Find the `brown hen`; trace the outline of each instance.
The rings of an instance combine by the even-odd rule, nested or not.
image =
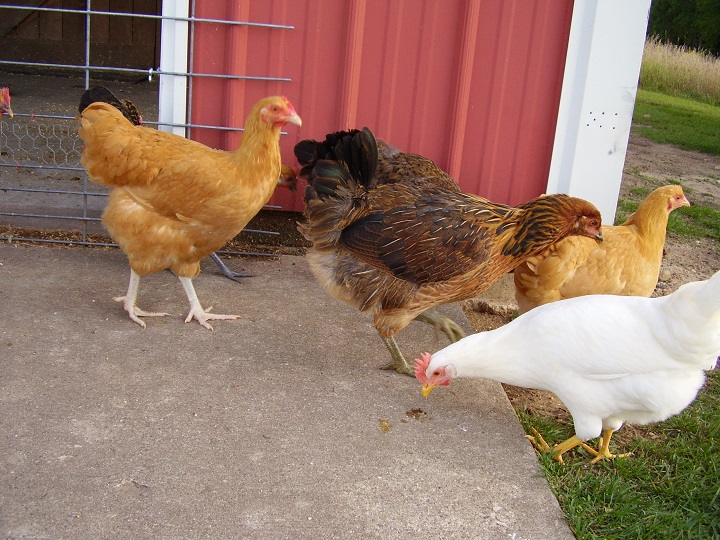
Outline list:
[[[308,254],[308,261],[315,276],[329,294],[373,315],[375,327],[391,353],[394,362],[387,367],[409,375],[414,374],[393,337],[427,308],[473,297],[485,290],[498,278],[514,268],[526,258],[542,251],[549,245],[572,233],[600,239],[600,214],[594,206],[586,201],[562,195],[542,196],[518,208],[494,203],[480,197],[444,188],[425,178],[409,179],[393,183],[381,183],[377,177],[378,149],[372,132],[367,128],[337,137],[332,133],[332,151],[307,166],[309,186],[306,191],[305,221],[298,228],[313,245]]]
[[[166,315],[146,312],[135,306],[140,277],[170,268],[179,278],[191,305],[186,323],[195,318],[204,328],[213,329],[207,320],[237,318],[237,316],[212,314],[202,309],[191,281],[200,273],[200,260],[214,252],[242,230],[269,199],[278,182],[281,171],[279,141],[281,128],[288,122],[301,126],[301,121],[291,103],[285,97],[267,97],[255,104],[247,118],[241,146],[234,152],[216,150],[179,136],[133,124],[116,106],[103,102],[89,103],[81,112],[79,134],[84,143],[81,161],[92,181],[112,187],[102,220],[110,234],[128,256],[131,268],[131,276],[127,294],[119,298],[133,321],[144,327],[145,323],[138,317]]]
[[[594,294],[609,294],[629,296],[650,296],[655,289],[660,271],[669,215],[676,208],[689,205],[681,186],[669,185],[658,188],[649,194],[634,213],[620,226],[602,226],[604,240],[601,245],[581,237],[567,238],[551,246],[542,253],[532,257],[515,269],[514,278],[517,300],[522,313],[542,304],[573,297]]]

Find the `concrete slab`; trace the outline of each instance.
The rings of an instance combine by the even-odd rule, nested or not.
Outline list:
[[[169,311],[173,316],[148,320],[146,330],[131,322],[113,296],[125,294],[129,272],[124,254],[115,250],[1,244],[0,258],[0,535],[10,539],[174,539],[185,538],[302,539],[573,539],[500,385],[488,381],[459,381],[423,400],[416,380],[378,369],[389,356],[367,317],[325,295],[312,278],[302,257],[284,256],[277,260],[228,261],[234,269],[244,268],[257,276],[236,284],[219,275],[210,260],[195,283],[201,302],[219,312],[241,314],[241,320],[214,322],[215,332],[182,321],[188,307],[180,283],[167,271],[141,280],[139,305],[148,310]],[[446,345],[425,326],[415,322],[397,339],[409,357]],[[448,308],[455,318],[463,317],[456,305]]]

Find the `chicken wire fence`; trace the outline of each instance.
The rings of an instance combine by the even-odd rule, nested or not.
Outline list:
[[[90,182],[80,162],[82,143],[77,134],[77,122],[74,115],[45,114],[41,112],[23,113],[22,108],[13,103],[15,114],[12,119],[5,115],[0,118],[0,241],[24,240],[41,242],[103,246],[115,246],[100,223],[108,193],[106,188]],[[275,28],[279,25],[239,21],[194,18],[194,2],[190,3],[191,17],[180,17],[93,10],[89,0],[84,10],[0,4],[0,17],[5,10],[24,10],[30,12],[82,13],[86,15],[85,50],[85,64],[54,64],[0,60],[0,69],[6,66],[8,70],[18,65],[59,69],[84,75],[84,88],[90,87],[90,74],[101,72],[106,75],[114,73],[138,74],[150,80],[159,75],[176,75],[188,77],[188,113],[189,117],[193,77],[217,77],[231,79],[260,79],[290,81],[284,78],[270,78],[228,74],[204,74],[191,71],[164,73],[157,69],[134,69],[96,65],[91,62],[91,15],[114,17],[138,17],[187,21],[190,25],[191,40],[195,23],[265,26]],[[243,131],[237,127],[185,124],[170,124],[163,121],[164,125],[185,128],[187,135],[193,127],[228,131]],[[276,236],[279,232],[246,228],[243,232]],[[234,251],[226,250],[219,253],[264,256],[268,253]],[[144,125],[159,125],[145,119]],[[278,206],[265,206],[269,209],[282,209]]]
[[[102,235],[102,229],[98,224],[95,230],[91,227],[99,222],[107,190],[89,183],[80,162],[81,145],[74,119],[47,115],[32,115],[16,114],[14,119],[0,121],[0,165],[3,171],[0,186],[3,196],[0,213],[8,229],[1,234],[5,240],[17,239],[67,243],[109,244],[102,240],[95,240],[91,233]],[[55,231],[38,235],[39,230]]]

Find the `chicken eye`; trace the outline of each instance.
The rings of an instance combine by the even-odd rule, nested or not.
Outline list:
[[[433,376],[440,376],[441,374],[440,370],[437,370],[433,372]]]

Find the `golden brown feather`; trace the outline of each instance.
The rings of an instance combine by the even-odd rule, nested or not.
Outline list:
[[[551,246],[542,253],[532,257],[515,269],[514,278],[517,300],[522,313],[539,305],[567,298],[591,294],[610,294],[632,296],[650,296],[655,288],[660,270],[669,214],[676,208],[689,205],[681,186],[669,185],[658,188],[648,195],[635,212],[620,226],[602,226],[604,241],[598,244],[585,238],[576,236],[567,238]]]
[[[105,102],[97,102],[81,107],[79,134],[85,144],[81,161],[92,181],[111,187],[111,194],[102,220],[109,232],[128,256],[132,272],[128,295],[121,298],[132,319],[144,326],[138,317],[143,315],[135,305],[138,277],[170,268],[181,279],[191,304],[190,320],[193,316],[205,327],[211,328],[206,320],[231,317],[206,313],[200,306],[190,280],[200,273],[200,260],[221,247],[241,230],[269,199],[278,182],[281,166],[279,145],[280,129],[288,122],[302,124],[293,107],[284,97],[269,97],[261,100],[253,107],[247,118],[241,146],[234,152],[216,150],[179,136],[132,124],[117,107]]]
[[[6,113],[12,118],[15,116],[11,107],[11,97],[9,87],[4,85],[0,85],[0,118]]]

